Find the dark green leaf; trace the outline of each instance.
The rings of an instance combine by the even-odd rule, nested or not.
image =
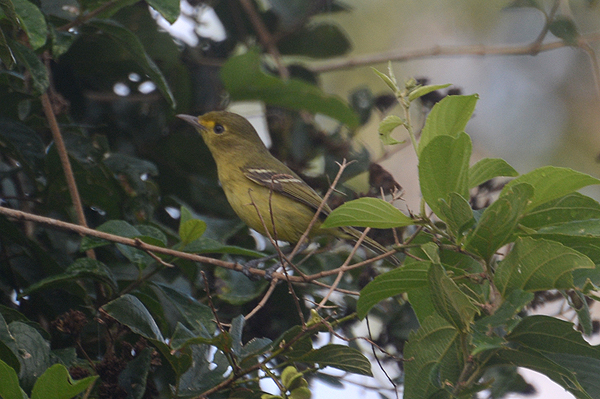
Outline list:
[[[487,181],[499,176],[505,176],[514,177],[518,176],[518,172],[503,159],[495,158],[483,158],[474,165],[469,168],[469,182],[468,184],[469,188],[473,188]]]
[[[9,40],[8,43],[18,63],[25,67],[31,76],[33,88],[38,95],[46,91],[49,85],[49,79],[48,72],[45,66],[38,57],[32,50],[16,41]]]
[[[447,276],[445,271],[441,265],[433,263],[429,269],[428,274],[428,278],[431,290],[432,300],[438,314],[442,316],[447,321],[461,331],[467,331],[476,314],[479,312],[478,308],[474,305],[469,297],[461,291],[454,281]]]
[[[33,388],[36,381],[52,363],[50,356],[50,345],[34,328],[26,324],[19,322],[13,322],[9,324],[9,332],[15,339],[17,349],[21,366],[19,377],[22,388],[27,391]]]
[[[368,359],[357,349],[342,345],[332,344],[328,344],[316,350],[312,351],[297,360],[309,363],[318,363],[320,367],[329,366],[341,370],[360,375],[372,376],[371,365]]]
[[[45,146],[38,133],[30,127],[16,120],[5,118],[0,118],[0,150],[21,164],[21,166],[30,179],[35,180],[39,175],[42,161],[45,156]]]
[[[589,175],[566,168],[550,166],[545,166],[524,174],[513,180],[504,187],[500,195],[502,195],[515,185],[522,183],[527,183],[534,187],[534,194],[532,199],[527,208],[529,210],[533,209],[544,203],[548,202],[572,193],[584,187],[591,185],[600,184],[600,180]]]
[[[180,12],[180,4],[178,0],[148,0],[148,4],[157,11],[171,24],[175,22],[179,16]]]
[[[383,300],[420,287],[426,286],[428,281],[428,270],[432,262],[424,261],[411,263],[378,276],[366,286],[361,291],[359,299],[357,303],[357,313],[359,318],[363,319],[371,308],[378,303]]]
[[[531,315],[523,319],[506,337],[507,341],[519,343],[519,344],[538,351],[550,353],[567,353],[573,355],[580,355],[600,360],[600,347],[591,345],[584,340],[580,332],[574,329],[573,323],[552,317],[543,315]]]
[[[18,350],[17,343],[14,337],[12,336],[7,323],[4,317],[0,313],[0,360],[6,363],[6,364],[17,372],[20,372],[20,363],[18,357],[17,358]]]
[[[317,87],[296,79],[283,80],[262,70],[261,66],[260,53],[256,50],[251,50],[244,54],[229,58],[221,69],[221,77],[226,89],[233,100],[260,100],[270,105],[279,106],[295,110],[306,110],[313,113],[319,113],[335,119],[351,128],[359,126],[359,118],[350,107],[340,99],[334,96],[325,94]]]
[[[324,228],[329,228],[345,226],[368,227],[379,228],[381,229],[406,226],[414,224],[413,220],[392,205],[385,201],[376,198],[366,197],[355,200],[349,201],[332,211],[321,227]]]
[[[14,68],[16,61],[15,57],[12,52],[8,44],[3,32],[0,28],[0,61],[5,65],[8,70],[12,70]]]
[[[127,294],[108,303],[101,308],[122,324],[127,326],[134,332],[146,338],[160,341],[164,341],[163,337],[155,321],[139,299],[131,295]]]
[[[181,315],[182,322],[197,335],[204,335],[208,337],[212,336],[216,328],[214,321],[214,316],[208,306],[201,303],[192,297],[182,293],[166,285],[160,284],[154,285],[161,291],[165,298],[174,306],[176,311]]]
[[[241,273],[227,269],[221,268],[215,269],[215,275],[219,280],[220,288],[218,296],[221,299],[233,305],[242,305],[256,298],[262,294],[269,284],[266,280],[258,281],[251,281],[246,276]]]
[[[503,195],[483,212],[474,231],[468,237],[464,248],[481,256],[487,260],[514,235],[519,218],[524,212],[533,194],[533,188],[528,184],[520,184],[518,185],[513,185],[511,190],[503,191]]]
[[[10,22],[13,28],[14,28],[18,27],[19,23],[18,19],[13,2],[10,0],[0,0],[0,8],[4,14]]]
[[[21,26],[27,34],[32,49],[36,50],[43,46],[46,42],[48,33],[44,16],[40,9],[32,3],[27,0],[12,0],[16,14],[17,14]]]
[[[88,388],[99,376],[91,376],[75,381],[73,381],[66,367],[61,364],[55,364],[47,369],[36,381],[32,391],[31,399],[69,399],[74,397]]]
[[[442,100],[435,104],[427,119],[422,131],[418,149],[418,153],[421,154],[423,150],[435,137],[445,135],[456,137],[465,130],[466,125],[471,117],[478,99],[478,94],[466,96],[445,96]]]
[[[343,55],[351,50],[351,43],[344,31],[339,27],[330,23],[321,22],[308,24],[278,42],[278,48],[282,55],[297,55],[318,58],[326,58]]]
[[[460,350],[460,332],[438,315],[433,315],[424,320],[419,330],[410,334],[409,340],[404,349],[404,358],[412,360],[404,363],[405,371],[404,398],[408,399],[429,398],[441,393],[443,389],[432,381],[457,381],[463,366],[463,355]]]
[[[523,367],[531,369],[541,373],[545,375],[577,397],[579,399],[591,399],[591,397],[580,384],[574,372],[564,367],[553,361],[543,354],[532,349],[524,347],[516,349],[510,348],[505,348],[497,353],[495,361],[499,364]]]
[[[102,283],[114,291],[117,289],[117,283],[110,269],[101,262],[94,259],[86,258],[80,258],[66,268],[64,273],[52,275],[30,286],[21,293],[20,296],[26,296],[40,289],[48,289],[66,281],[74,281],[80,279],[91,279]]]
[[[147,376],[150,369],[150,364],[152,356],[153,350],[152,348],[145,348],[131,361],[127,365],[123,371],[119,374],[118,379],[119,386],[122,387],[127,394],[127,399],[141,399],[145,393]]]
[[[503,297],[507,297],[513,289],[517,288],[527,291],[537,291],[553,289],[565,289],[574,288],[572,271],[579,269],[592,269],[596,266],[589,258],[582,254],[557,242],[546,240],[540,240],[524,237],[516,240],[515,244],[511,252],[498,264],[494,278],[494,283]]]
[[[575,23],[572,18],[563,15],[559,15],[552,21],[548,25],[548,30],[555,36],[563,40],[567,44],[573,46],[577,45],[580,34]]]
[[[435,136],[421,151],[419,159],[419,179],[423,198],[438,217],[442,214],[439,200],[447,200],[449,194],[453,192],[459,194],[464,198],[468,198],[468,172],[472,146],[470,138],[466,133],[457,133],[454,137],[447,135]]]
[[[126,50],[129,51],[138,64],[142,69],[156,85],[171,107],[175,108],[176,104],[175,99],[168,85],[166,80],[161,71],[150,57],[149,57],[139,39],[131,31],[114,21],[108,20],[91,20],[88,24],[98,29],[107,35]]]

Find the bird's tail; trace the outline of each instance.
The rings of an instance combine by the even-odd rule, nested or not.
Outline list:
[[[379,254],[384,254],[390,251],[385,247],[369,237],[365,237],[363,241],[362,240],[362,245]],[[350,227],[342,227],[341,230],[352,239],[356,241],[362,236],[362,232],[354,228]],[[393,255],[385,258],[392,263],[397,266],[401,264],[398,258]]]

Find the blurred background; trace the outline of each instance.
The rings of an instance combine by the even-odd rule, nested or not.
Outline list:
[[[16,72],[3,67],[0,82],[0,137],[12,145],[0,148],[6,155],[0,165],[8,177],[2,180],[3,200],[11,207],[70,221],[73,209],[64,200],[68,192],[57,155],[40,108],[39,96],[50,84],[42,78],[47,66],[52,73],[51,98],[71,157],[90,228],[116,218],[135,224],[153,223],[176,237],[182,205],[207,224],[208,250],[226,242],[223,252],[235,260],[240,247],[255,248],[255,242],[228,206],[217,180],[214,162],[198,134],[173,116],[178,113],[200,114],[217,109],[233,109],[250,118],[276,155],[320,191],[326,190],[342,159],[355,160],[338,188],[349,200],[359,195],[379,195],[378,187],[370,186],[373,162],[383,166],[404,189],[403,198],[395,204],[404,210],[418,209],[420,199],[416,158],[409,142],[384,147],[378,133],[378,124],[386,115],[402,115],[392,93],[371,68],[387,73],[388,63],[400,83],[412,78],[432,84],[452,83],[451,93],[479,94],[479,101],[466,130],[474,142],[473,162],[482,157],[502,157],[522,174],[542,165],[565,166],[600,177],[600,75],[596,54],[600,46],[600,6],[596,0],[258,0],[182,1],[180,14],[176,3],[159,0],[144,2],[41,0],[39,6],[50,26],[47,32],[27,31],[29,47],[10,42],[20,61]],[[252,282],[239,274],[182,261],[161,275],[163,282],[197,299],[205,296],[199,270],[206,270],[215,288],[215,300],[226,317],[251,311],[267,285],[264,281]],[[261,313],[245,325],[244,336],[276,338],[299,322],[286,288],[281,286]],[[374,309],[373,319],[385,333],[375,337],[377,344],[400,352],[416,320],[408,305],[396,309]],[[31,320],[51,320],[71,308],[94,308],[64,291],[65,298],[41,293],[19,309]],[[43,277],[36,263],[14,255],[14,275],[0,274],[3,305],[20,306],[11,298]],[[45,250],[64,268],[78,257],[79,236],[39,230]],[[120,285],[134,281],[142,272],[115,250],[98,253],[113,263]],[[446,88],[413,105],[411,117],[418,132],[432,106],[450,91]],[[329,255],[343,261],[343,253],[317,255],[303,266],[312,273],[326,268]],[[320,383],[315,389],[315,397],[334,397],[341,393]],[[378,393],[362,387],[373,382],[362,380],[353,394],[379,398]],[[364,325],[343,327],[347,336],[366,335]],[[343,288],[358,290],[365,273],[341,284]],[[161,326],[167,333],[178,321],[166,311]],[[401,384],[400,362],[390,361],[386,366]],[[559,387],[550,394],[540,390],[538,397],[570,397]],[[338,298],[343,311],[351,312],[355,303]],[[600,200],[600,188],[591,186],[584,193]],[[75,20],[92,9],[100,19]],[[91,333],[88,351],[102,353]],[[397,141],[408,139],[400,127],[392,133]],[[374,366],[378,384],[386,385],[386,377]],[[300,297],[320,294],[308,288],[297,291]],[[171,376],[164,376],[162,389],[167,391]],[[190,389],[203,390],[189,378]],[[10,25],[4,17],[0,28]]]

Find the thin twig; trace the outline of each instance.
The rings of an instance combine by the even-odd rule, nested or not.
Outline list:
[[[338,268],[338,273],[334,282],[331,287],[327,293],[323,298],[317,307],[317,311],[323,307],[335,289],[339,284],[344,273],[349,270],[349,264],[351,260],[354,256],[357,250],[370,230],[370,228],[366,228],[361,235],[355,244],[351,252],[343,264],[343,265]]]
[[[274,291],[275,288],[278,282],[278,280],[276,279],[272,279],[269,288],[261,300],[255,307],[254,309],[247,314],[244,318],[246,321],[250,319],[252,317],[261,309],[262,309]]]
[[[91,19],[102,13],[106,11],[112,7],[120,3],[120,2],[116,0],[112,0],[102,5],[86,14],[78,16],[77,18],[70,22],[55,29],[58,31],[67,31],[75,27],[82,25]]]
[[[325,207],[327,201],[333,192],[343,173],[347,166],[355,161],[348,162],[344,158],[341,164],[336,162],[340,168],[334,180],[327,191],[309,224],[305,231],[298,241],[295,247],[289,256],[292,259],[307,239],[309,234],[316,222],[321,216],[321,212]]]
[[[286,66],[282,62],[280,54],[275,41],[255,9],[253,3],[249,0],[239,0],[255,30],[258,36],[259,41],[262,43],[266,50],[273,58],[277,66],[279,74],[282,79],[289,79],[289,72]]]

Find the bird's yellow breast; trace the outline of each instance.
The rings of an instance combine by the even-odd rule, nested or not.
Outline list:
[[[270,234],[275,239],[294,243],[298,241],[308,226],[315,212],[312,208],[277,192],[274,192],[268,188],[255,183],[238,171],[235,173],[219,173],[219,178],[229,203],[238,216],[251,228],[265,235],[265,224]],[[311,232],[311,236],[318,231],[321,222],[317,221]]]

